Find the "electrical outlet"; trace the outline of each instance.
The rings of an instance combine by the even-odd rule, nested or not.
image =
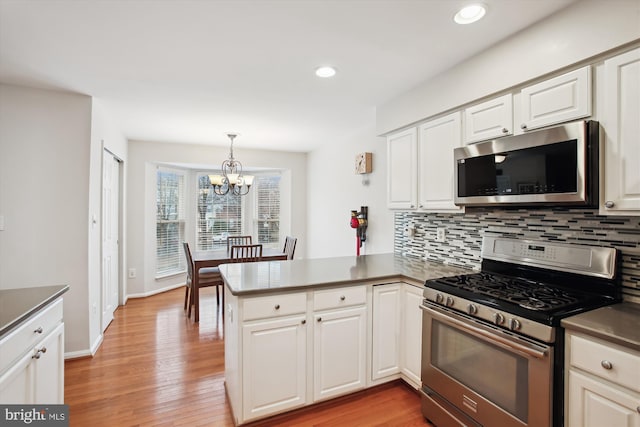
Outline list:
[[[414,238],[416,233],[416,231],[415,227],[409,227],[405,229],[404,235],[405,237]]]
[[[128,278],[136,278],[136,269],[134,268],[130,268],[128,271]]]
[[[436,229],[436,239],[434,239],[438,242],[445,242],[445,238],[446,230],[444,227],[440,227]]]

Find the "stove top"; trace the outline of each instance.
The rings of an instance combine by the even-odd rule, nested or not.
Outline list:
[[[545,340],[554,333],[546,328],[541,332],[533,323],[548,327],[558,327],[562,318],[621,301],[620,287],[617,278],[618,253],[614,248],[593,247],[485,236],[482,249],[482,271],[477,273],[427,280],[425,284],[425,299],[436,304],[497,325],[515,332]]]

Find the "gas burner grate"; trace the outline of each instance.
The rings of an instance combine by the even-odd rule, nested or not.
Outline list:
[[[554,310],[580,302],[581,295],[567,292],[557,287],[538,282],[486,273],[470,274],[442,279],[447,285],[470,292],[490,297],[500,301],[504,301],[516,304],[523,308],[538,311],[547,311]]]

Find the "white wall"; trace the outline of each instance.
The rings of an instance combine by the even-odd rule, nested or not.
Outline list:
[[[26,88],[1,84],[0,89],[0,214],[5,218],[5,230],[0,232],[0,288],[5,289],[61,284],[70,285],[70,290],[64,295],[65,351],[75,351],[89,348],[88,277],[88,228],[90,148],[91,98],[82,95]]]
[[[377,108],[376,133],[381,135],[460,106],[464,104],[496,93],[575,64],[640,38],[640,0],[582,0],[468,60]]]
[[[127,268],[136,268],[137,278],[128,279],[127,290],[129,295],[139,296],[150,295],[184,283],[185,275],[174,276],[159,280],[155,279],[155,262],[156,164],[161,163],[194,165],[219,165],[229,155],[229,148],[190,144],[178,144],[137,141],[129,141],[127,168]],[[306,233],[307,211],[307,176],[306,172],[307,160],[307,153],[298,153],[242,149],[237,142],[234,148],[234,156],[241,161],[245,168],[268,168],[288,170],[291,177],[291,206],[283,205],[281,215],[284,223],[290,223],[290,234],[299,238],[296,250],[296,258],[303,257],[309,245]]]
[[[100,99],[92,98],[92,105],[90,162],[89,191],[89,220],[88,231],[89,235],[88,250],[88,299],[86,308],[89,312],[89,350],[93,355],[102,339],[102,323],[101,319],[102,309],[101,269],[102,247],[102,168],[103,152],[105,148],[122,160],[121,168],[124,173],[125,168],[127,152],[127,141],[111,120]],[[124,245],[120,245],[121,258],[120,267],[120,281],[122,285],[126,284],[125,271],[126,271]],[[124,192],[126,177],[123,172],[121,183],[121,211],[126,212],[125,196]],[[126,231],[124,221],[120,221],[121,231],[120,242],[126,241]],[[126,295],[126,289],[121,289],[121,296]],[[96,223],[92,222],[95,217]]]
[[[308,212],[307,235],[310,243],[306,252],[309,258],[355,255],[356,247],[356,231],[349,226],[351,210],[360,210],[361,206],[369,206],[369,225],[367,231],[367,240],[364,248],[367,253],[393,253],[393,212],[386,207],[386,140],[375,136],[374,118],[372,113],[371,125],[364,129],[359,129],[351,135],[329,141],[321,148],[308,154]],[[355,175],[355,155],[362,152],[371,152],[373,160],[373,173],[366,175]],[[363,177],[368,181],[367,185],[363,184]]]

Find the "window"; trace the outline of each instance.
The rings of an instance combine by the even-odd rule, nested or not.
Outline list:
[[[203,250],[226,249],[226,238],[230,235],[241,235],[243,230],[242,223],[242,196],[236,196],[229,194],[221,196],[215,194],[212,188],[207,174],[198,174],[197,178],[198,184],[197,198],[196,239],[196,244],[197,250]]]
[[[280,223],[280,175],[264,175],[255,177],[253,189],[251,190],[255,192],[255,212],[253,222],[254,229],[258,240],[257,242],[267,246],[278,246],[280,241],[279,233]]]
[[[157,170],[157,206],[156,229],[156,277],[161,277],[185,271],[186,262],[182,245],[184,238],[185,227],[184,192],[184,175],[179,172],[162,169]]]

